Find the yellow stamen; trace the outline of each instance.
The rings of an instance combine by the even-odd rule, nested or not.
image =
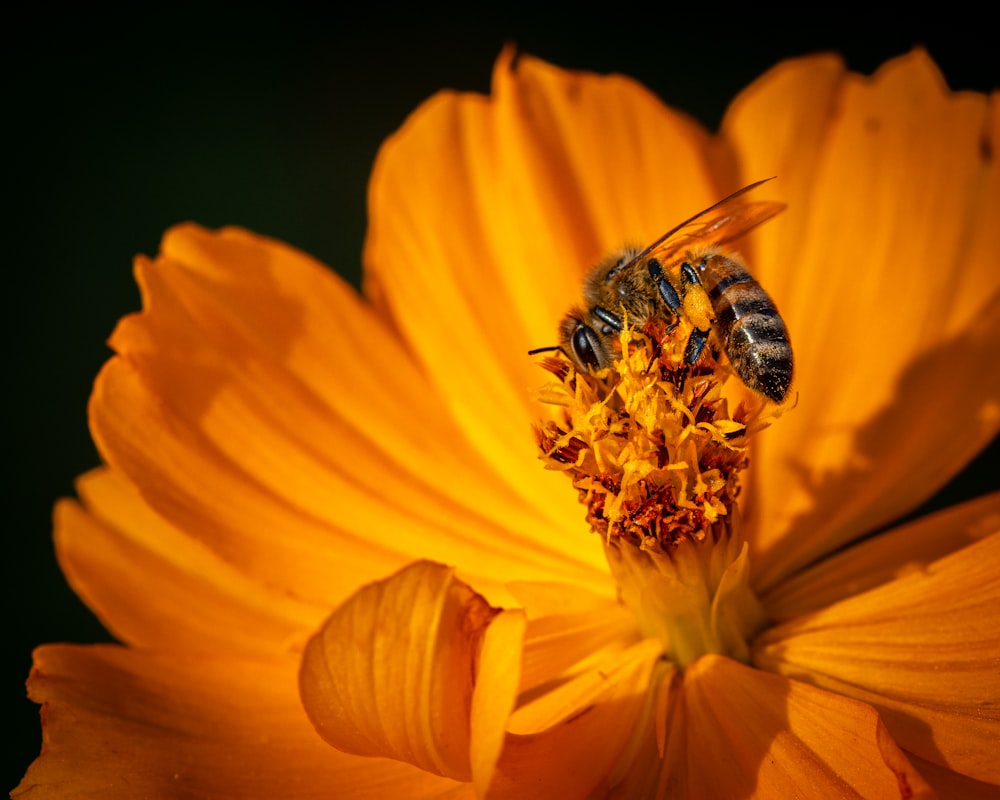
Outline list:
[[[748,465],[748,439],[770,421],[764,401],[744,400],[732,411],[722,389],[730,373],[727,364],[717,362],[709,346],[694,365],[686,364],[683,356],[691,326],[682,319],[672,326],[655,318],[640,331],[628,328],[620,336],[621,355],[611,367],[596,374],[578,373],[566,358],[545,358],[541,364],[557,377],[537,394],[542,402],[559,407],[554,419],[536,424],[536,438],[546,466],[566,472],[577,490],[591,528],[602,536],[609,565],[619,585],[620,600],[634,612],[645,635],[661,639],[666,653],[680,665],[710,651],[746,660],[748,640],[764,621],[763,613],[748,584],[749,562],[738,526],[739,473]]]

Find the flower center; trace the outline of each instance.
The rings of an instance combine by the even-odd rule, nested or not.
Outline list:
[[[622,351],[611,366],[594,374],[578,372],[564,357],[546,357],[541,364],[558,379],[539,390],[539,400],[557,408],[555,418],[536,424],[536,437],[545,466],[566,472],[577,490],[592,531],[600,534],[621,601],[634,612],[643,635],[660,639],[666,655],[681,666],[708,652],[748,660],[747,642],[766,620],[758,600],[750,588],[747,548],[740,534],[737,502],[740,472],[748,466],[748,440],[772,420],[763,400],[744,399],[732,413],[722,387],[733,372],[706,347],[693,365],[683,358],[692,326],[682,319],[671,325],[654,317],[640,331],[626,327],[618,339]]]

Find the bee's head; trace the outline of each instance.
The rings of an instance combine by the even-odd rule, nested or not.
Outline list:
[[[592,372],[608,367],[613,361],[611,346],[614,334],[599,335],[596,329],[584,320],[585,315],[579,310],[574,309],[564,318],[559,328],[561,349],[570,357],[579,371]],[[608,329],[606,325],[600,325],[600,330]]]

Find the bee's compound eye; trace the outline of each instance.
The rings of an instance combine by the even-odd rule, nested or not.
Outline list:
[[[599,343],[596,335],[592,329],[583,323],[579,323],[574,330],[571,340],[571,345],[576,363],[592,370],[600,369],[600,360],[598,355]]]

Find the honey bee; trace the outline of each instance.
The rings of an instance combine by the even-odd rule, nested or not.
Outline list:
[[[674,323],[682,314],[693,326],[684,354],[686,364],[695,364],[713,331],[737,375],[747,387],[777,403],[784,401],[792,381],[793,357],[786,327],[773,302],[740,259],[719,249],[783,210],[785,204],[763,201],[747,202],[744,196],[767,180],[748,185],[675,227],[644,249],[626,249],[599,263],[585,278],[583,290],[586,308],[572,308],[559,325],[560,347],[581,371],[603,369],[619,357],[614,347],[625,322],[640,328],[657,314]]]

